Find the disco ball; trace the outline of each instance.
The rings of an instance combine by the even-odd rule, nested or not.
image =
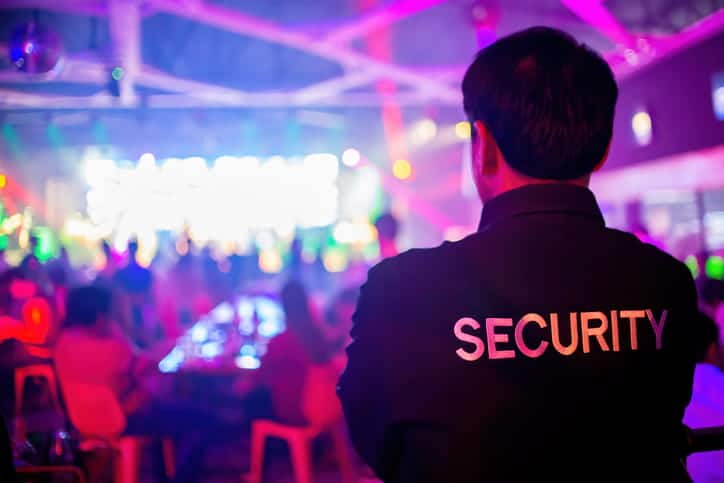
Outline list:
[[[10,60],[17,69],[29,73],[37,74],[46,73],[54,69],[61,60],[63,53],[63,47],[59,37],[54,31],[47,27],[33,22],[29,22],[21,25],[13,31],[10,40]]]

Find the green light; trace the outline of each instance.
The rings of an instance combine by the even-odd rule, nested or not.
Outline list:
[[[93,123],[92,130],[92,134],[96,144],[108,144],[108,134],[105,125],[99,119]]]
[[[9,240],[7,235],[0,235],[0,250],[6,250],[8,246]]]
[[[112,77],[115,81],[119,81],[123,78],[124,74],[124,69],[121,67],[116,67],[112,70],[111,75]]]
[[[686,257],[684,262],[687,266],[691,272],[694,279],[698,278],[700,274],[700,269],[699,264],[697,259],[695,255],[690,255]]]
[[[64,142],[62,134],[59,127],[55,123],[50,123],[47,127],[47,136],[50,143],[52,147],[56,148],[60,148]]]
[[[32,234],[38,241],[38,242],[35,248],[34,254],[42,264],[53,258],[58,250],[58,244],[51,229],[47,227],[38,226],[33,228]]]
[[[724,258],[720,256],[712,256],[707,259],[705,266],[705,272],[707,276],[711,279],[718,280],[724,280]]]
[[[8,123],[4,123],[2,129],[2,134],[5,141],[9,148],[12,155],[16,158],[22,157],[22,147],[18,136],[16,131],[12,125]]]

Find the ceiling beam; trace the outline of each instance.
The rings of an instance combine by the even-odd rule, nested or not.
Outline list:
[[[724,8],[689,26],[677,34],[665,37],[647,37],[649,47],[648,52],[637,52],[637,62],[629,63],[622,55],[608,55],[607,60],[611,63],[616,76],[620,80],[632,75],[642,69],[660,62],[709,38],[724,30]]]
[[[324,39],[325,43],[338,44],[343,44],[366,35],[376,30],[390,25],[442,3],[448,0],[398,0],[398,1],[379,7],[367,13],[361,15],[353,20],[333,29]]]
[[[333,97],[346,90],[366,85],[375,80],[378,76],[374,71],[359,71],[357,72],[350,72],[342,76],[323,81],[300,89],[295,92],[294,96],[298,102],[305,103],[309,103],[327,97]]]
[[[365,108],[378,107],[391,100],[403,106],[428,106],[431,100],[424,93],[414,92],[382,96],[376,93],[341,93],[333,97],[308,100],[295,98],[294,92],[259,92],[230,96],[206,95],[191,96],[186,94],[165,94],[151,95],[144,98],[143,106],[148,108],[171,109],[206,108],[249,108],[260,109],[271,108],[275,109],[294,107],[316,107],[320,108],[355,107]],[[99,93],[92,96],[65,96],[31,93],[4,88],[0,88],[0,110],[53,110],[134,109],[140,107],[140,102],[124,104],[117,98],[105,93]]]
[[[620,45],[626,48],[632,49],[636,47],[635,39],[620,23],[616,18],[603,4],[603,0],[561,0],[561,4],[567,8],[582,20],[601,33],[616,45]]]
[[[437,100],[447,102],[458,102],[461,96],[457,89],[443,82],[420,75],[417,71],[375,60],[348,47],[323,42],[299,32],[288,30],[273,23],[232,10],[209,4],[199,4],[183,5],[171,0],[148,0],[152,5],[162,11],[242,35],[252,36],[260,39],[298,49],[325,59],[336,62],[348,69],[355,70],[363,69],[372,71],[383,77],[428,91],[431,97]]]

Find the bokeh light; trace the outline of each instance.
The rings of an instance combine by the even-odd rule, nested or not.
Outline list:
[[[631,125],[637,145],[644,146],[650,144],[652,137],[652,120],[648,112],[644,111],[639,111],[632,116]]]
[[[471,135],[471,126],[469,122],[465,121],[460,121],[455,126],[455,132],[457,137],[461,139],[470,139]]]
[[[707,259],[705,266],[705,272],[708,277],[715,280],[724,280],[724,257],[718,256],[712,256]]]
[[[282,259],[278,251],[273,249],[268,249],[260,252],[259,259],[259,267],[263,272],[268,273],[278,273],[281,271],[283,263]]]
[[[399,159],[394,162],[392,167],[393,175],[397,178],[401,180],[405,180],[409,179],[412,175],[412,167],[409,161],[403,159]]]
[[[434,139],[437,133],[437,125],[432,119],[424,118],[415,123],[411,128],[410,135],[410,140],[413,145],[422,145],[427,143]]]
[[[361,159],[361,155],[359,151],[353,148],[349,148],[344,151],[342,155],[342,163],[349,167],[354,167],[358,165]]]
[[[347,256],[343,249],[336,247],[330,247],[325,252],[322,258],[323,264],[325,268],[328,272],[335,273],[342,272],[347,268],[348,262]]]
[[[124,76],[125,73],[123,68],[121,67],[116,67],[112,70],[111,74],[112,78],[116,81],[121,81]]]

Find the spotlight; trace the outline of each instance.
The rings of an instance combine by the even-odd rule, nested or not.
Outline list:
[[[631,123],[632,130],[637,144],[641,146],[645,146],[651,143],[652,137],[652,120],[650,114],[647,112],[642,110],[635,113],[632,118]]]
[[[33,74],[41,74],[49,72],[56,68],[62,58],[63,52],[63,46],[57,34],[49,28],[32,21],[23,24],[16,28],[11,35],[9,49],[11,63],[21,71]]]
[[[342,155],[342,161],[346,166],[353,167],[357,166],[359,164],[361,157],[360,153],[357,149],[349,148],[344,151]]]
[[[455,126],[455,132],[458,138],[463,139],[469,139],[471,136],[471,126],[469,122],[465,121],[460,121]]]
[[[437,125],[432,119],[424,118],[414,124],[411,130],[411,141],[416,145],[422,145],[432,140],[436,136],[437,130]]]
[[[412,174],[412,167],[409,161],[403,159],[399,159],[394,162],[392,167],[393,175],[397,178],[401,180],[406,180],[410,178]]]

